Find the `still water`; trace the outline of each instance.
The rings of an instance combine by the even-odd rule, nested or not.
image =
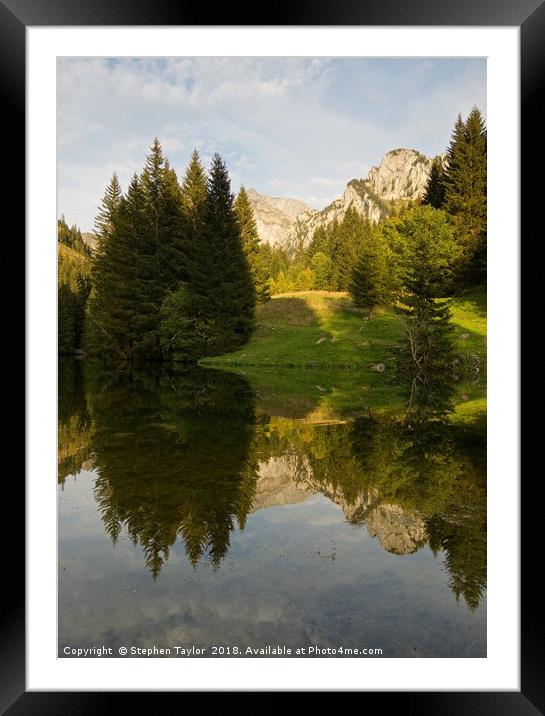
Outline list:
[[[120,647],[159,648],[200,647],[208,657],[216,651],[277,646],[292,648],[332,648],[381,649],[383,657],[485,657],[486,653],[486,489],[485,432],[483,422],[464,423],[405,412],[364,411],[344,418],[295,417],[268,409],[244,376],[212,370],[173,374],[164,371],[102,370],[70,361],[61,361],[59,380],[58,595],[59,656],[66,656],[65,648],[111,647],[116,657]]]

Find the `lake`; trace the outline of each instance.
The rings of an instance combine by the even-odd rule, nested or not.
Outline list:
[[[210,369],[187,372],[166,368],[116,366],[107,370],[89,362],[62,359],[59,372],[58,601],[59,657],[72,656],[72,650],[107,645],[117,657],[119,648],[165,649],[161,656],[178,657],[193,646],[201,657],[269,656],[272,650],[292,649],[290,656],[326,656],[421,657],[486,657],[486,430],[484,418],[462,421],[445,414],[364,406],[345,415],[283,401],[277,389],[273,402],[241,374]],[[340,653],[338,648],[360,650]]]

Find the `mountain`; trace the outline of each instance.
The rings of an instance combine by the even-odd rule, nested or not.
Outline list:
[[[264,196],[252,189],[248,191],[261,240],[274,245],[279,245],[289,250],[308,245],[316,229],[321,226],[325,226],[335,220],[341,221],[349,207],[353,207],[358,213],[375,222],[394,213],[410,202],[420,199],[424,192],[433,160],[415,150],[399,148],[386,153],[379,166],[372,167],[365,179],[353,179],[348,182],[342,196],[336,199],[322,210],[311,209],[302,202],[291,199]]]
[[[252,512],[275,506],[291,505],[304,501],[314,494],[322,494],[341,507],[349,523],[365,526],[370,536],[378,538],[383,549],[393,554],[401,555],[414,553],[427,542],[428,537],[424,518],[419,512],[404,509],[400,505],[382,501],[376,489],[365,491],[348,501],[340,488],[326,481],[315,478],[311,464],[306,456],[282,455],[259,463],[259,473],[252,505]]]
[[[289,198],[265,196],[250,188],[247,192],[249,201],[253,209],[259,235],[262,240],[272,245],[284,245],[297,218],[304,212],[313,211],[304,202]]]
[[[93,252],[96,248],[97,242],[97,237],[94,233],[90,232],[82,232],[81,236],[83,240],[90,248]]]

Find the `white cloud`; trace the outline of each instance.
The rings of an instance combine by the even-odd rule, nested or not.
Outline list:
[[[167,58],[160,60],[109,60],[88,58],[62,58],[58,65],[58,150],[59,210],[85,230],[91,227],[96,207],[115,167],[125,185],[134,171],[140,170],[153,137],[158,135],[173,166],[181,176],[194,146],[207,163],[216,150],[226,158],[235,191],[242,182],[268,194],[273,191],[305,200],[318,208],[332,201],[350,178],[365,176],[370,166],[379,162],[385,152],[398,146],[409,146],[431,153],[445,148],[458,111],[467,113],[473,103],[484,104],[485,89],[481,70],[466,63],[460,69],[445,73],[438,70],[437,61],[421,61],[416,72],[391,72],[387,64],[374,61],[288,58],[211,58]]]

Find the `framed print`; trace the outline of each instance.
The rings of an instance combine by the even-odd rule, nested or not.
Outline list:
[[[528,163],[532,120],[539,116],[545,12],[538,2],[505,7],[375,6],[329,10],[277,9],[273,22],[255,26],[220,17],[210,26],[163,3],[62,5],[2,1],[2,86],[13,127],[8,151],[26,153],[27,420],[26,537],[26,601],[14,593],[1,638],[7,666],[4,705],[9,713],[49,710],[72,712],[84,699],[95,711],[111,691],[364,691],[405,698],[418,713],[533,712],[543,708],[541,648],[532,590],[518,591],[535,536],[528,495],[521,489],[519,461],[519,220],[537,209],[536,185],[520,173],[519,137]],[[8,206],[21,206],[21,192],[14,192]]]

